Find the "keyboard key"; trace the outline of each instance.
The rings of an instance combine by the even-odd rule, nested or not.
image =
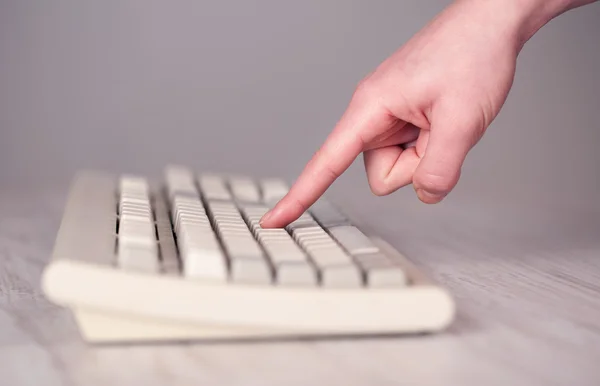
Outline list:
[[[325,198],[321,198],[309,208],[309,211],[312,215],[323,227],[327,228],[332,226],[341,225],[347,225],[350,223],[348,218],[339,210]]]
[[[373,253],[369,254],[362,254],[355,256],[358,264],[365,274],[368,287],[380,287],[403,286],[407,284],[407,278],[406,274],[400,265],[395,263],[391,258],[381,253]]]
[[[156,248],[152,247],[146,247],[139,245],[131,245],[119,243],[118,252],[118,265],[125,270],[131,271],[135,271],[154,274],[159,272],[159,262]]]
[[[262,192],[262,199],[264,203],[269,204],[275,203],[285,196],[289,190],[287,183],[281,179],[267,178],[260,181],[260,185]]]
[[[321,228],[317,226],[318,227],[312,227],[302,228],[294,230],[292,234],[297,243],[298,243],[304,247],[308,245],[322,244],[325,245],[331,245],[335,246],[335,243],[329,235]]]
[[[191,221],[195,218],[208,224],[208,219],[206,215],[206,212],[199,198],[189,199],[191,198],[184,198],[178,195],[173,198],[173,203],[171,208],[172,220],[175,226],[175,230],[177,233],[180,222],[185,218]]]
[[[149,202],[147,196],[127,196],[121,195],[118,206],[119,206],[119,213],[123,211],[123,209],[127,208],[131,208],[135,209],[140,208],[150,208]]]
[[[335,265],[354,265],[352,258],[344,252],[341,248],[334,246],[328,246],[318,245],[314,246],[309,244],[306,249],[319,268]]]
[[[119,188],[121,195],[135,193],[141,193],[147,196],[149,187],[146,179],[142,177],[129,175],[123,175],[119,180]]]
[[[152,218],[152,214],[150,212],[146,212],[127,210],[121,211],[120,218],[121,223],[124,223],[128,221],[150,222]]]
[[[198,181],[200,189],[206,200],[225,200],[227,201],[232,199],[231,194],[227,188],[224,178],[216,175],[203,174],[198,176]]]
[[[168,195],[171,200],[176,196],[181,196],[198,197],[198,192],[196,187],[193,173],[187,168],[179,166],[169,166],[165,168],[165,181]]]
[[[177,240],[182,258],[184,273],[186,277],[191,278],[213,279],[219,281],[224,281],[228,278],[226,260],[222,250],[212,230],[208,230],[183,223],[179,232]]]
[[[379,249],[367,236],[354,226],[337,226],[329,228],[330,233],[350,254],[354,255],[364,253],[375,253],[379,251]]]
[[[357,268],[357,267],[351,264],[342,264],[338,265],[332,264],[323,267],[321,271],[321,280],[324,286],[332,288],[358,288],[362,286],[364,282],[361,273]]]
[[[146,198],[140,199],[134,201],[125,199],[121,199],[119,206],[120,208],[120,213],[126,210],[137,211],[145,211],[149,216],[152,212],[151,208],[151,204],[147,196]]]
[[[119,242],[122,244],[142,244],[146,245],[156,243],[155,234],[155,229],[154,224],[149,221],[144,222],[142,221],[133,221],[121,221],[119,224]]]
[[[334,240],[327,233],[324,229],[317,225],[317,226],[295,229],[292,232],[292,236],[293,235],[297,243],[306,248],[310,246],[319,246],[336,248],[341,250]]]
[[[191,225],[202,228],[208,231],[211,229],[210,221],[206,215],[199,213],[179,212],[175,220],[174,229],[177,234],[183,224]]]
[[[305,212],[296,220],[289,224],[286,228],[289,232],[293,233],[293,231],[300,228],[309,227],[315,227],[319,226],[318,224],[310,214]]]
[[[236,200],[247,203],[260,203],[260,193],[258,187],[252,179],[243,177],[232,177],[229,181],[230,188]]]

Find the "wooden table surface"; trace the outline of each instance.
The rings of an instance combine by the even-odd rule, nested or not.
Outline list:
[[[128,385],[346,385],[600,385],[600,211],[587,208],[545,206],[541,203],[520,208],[498,206],[494,208],[448,204],[432,209],[410,203],[402,207],[382,198],[369,207],[358,205],[363,198],[345,198],[366,220],[424,270],[450,289],[458,304],[457,320],[448,331],[438,335],[356,340],[218,344],[189,344],[92,347],[82,342],[69,312],[49,303],[40,291],[39,278],[50,254],[61,216],[66,192],[61,189],[37,189],[0,191],[0,384],[8,386],[33,385]]]

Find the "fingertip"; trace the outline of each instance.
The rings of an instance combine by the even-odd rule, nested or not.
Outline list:
[[[298,211],[295,207],[288,205],[285,199],[281,199],[272,209],[265,213],[259,222],[260,228],[282,228],[286,226],[299,217],[302,213],[298,213]]]
[[[269,220],[272,214],[272,210],[269,210],[268,212],[263,215],[259,221],[259,225],[261,228],[265,228],[268,227],[269,223]],[[266,223],[266,227],[265,225]]]
[[[260,227],[263,228],[275,228],[285,226],[285,223],[284,225],[280,225],[281,221],[280,220],[281,215],[277,213],[281,212],[277,210],[277,206],[274,207],[274,208],[265,213],[259,222]]]

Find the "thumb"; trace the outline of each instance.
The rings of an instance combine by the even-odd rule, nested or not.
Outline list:
[[[413,175],[413,186],[420,200],[425,203],[432,204],[442,201],[454,188],[459,180],[462,166],[468,153],[477,142],[481,134],[480,126],[475,123],[466,124],[462,123],[438,123],[434,121],[426,139],[425,152]]]

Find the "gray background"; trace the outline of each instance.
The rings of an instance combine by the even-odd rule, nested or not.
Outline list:
[[[91,167],[119,171],[154,173],[170,162],[187,164],[199,170],[228,171],[295,178],[341,115],[357,82],[393,51],[397,49],[449,2],[445,1],[239,1],[235,2],[165,1],[1,1],[0,8],[0,181],[4,187],[41,182],[69,180],[76,169]],[[520,55],[516,82],[501,114],[467,160],[461,182],[449,201],[512,206],[545,203],[551,208],[567,205],[583,208],[596,205],[599,189],[600,101],[596,90],[600,89],[600,3],[567,13],[542,29]],[[383,199],[370,196],[360,160],[336,183],[331,192],[343,200],[349,190],[354,203],[385,207],[401,205],[432,211],[418,204],[410,188]]]
[[[182,385],[192,384],[227,385],[253,384],[376,385],[392,383],[478,385],[599,385],[600,329],[599,263],[600,247],[599,161],[600,3],[570,12],[545,27],[528,45],[520,57],[516,82],[504,110],[468,159],[458,190],[439,206],[420,205],[409,187],[383,199],[370,195],[360,161],[332,187],[331,194],[360,216],[452,293],[458,304],[458,317],[448,334],[412,339],[380,339],[286,344],[111,347],[100,349],[84,345],[70,315],[44,302],[39,276],[49,259],[62,211],[65,184],[76,169],[88,167],[135,172],[155,172],[168,162],[180,162],[201,169],[282,175],[294,178],[340,117],[357,82],[443,8],[445,1],[411,1],[337,0],[204,2],[143,0],[62,1],[0,0],[0,385]],[[22,189],[19,185],[46,184],[57,180],[60,195],[51,189]]]

